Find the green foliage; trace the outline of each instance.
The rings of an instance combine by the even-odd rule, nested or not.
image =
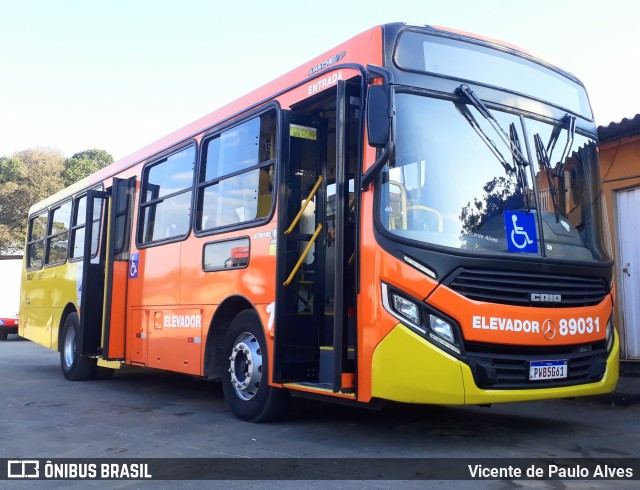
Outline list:
[[[14,154],[10,156],[0,157],[0,254],[13,253],[23,249],[27,226],[28,210],[34,204],[78,180],[113,162],[112,155],[102,150],[89,150],[77,153],[67,160],[59,150],[48,148],[31,148]]]
[[[482,199],[474,198],[474,204],[469,202],[465,208],[463,208],[460,218],[464,226],[464,230],[466,234],[475,233],[492,219],[502,214],[505,210],[516,209],[522,205],[522,195],[517,192],[516,184],[513,180],[502,177],[496,177],[484,185],[484,194]]]
[[[23,175],[26,170],[24,163],[19,159],[15,157],[0,157],[0,184],[5,184],[11,182],[17,182]]]
[[[75,154],[70,158],[65,161],[65,167],[62,175],[65,185],[70,185],[114,162],[112,157],[107,151],[96,149],[82,151]]]

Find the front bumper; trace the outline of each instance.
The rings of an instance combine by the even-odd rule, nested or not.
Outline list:
[[[619,341],[616,333],[612,350],[607,359],[604,375],[599,381],[555,387],[510,389],[482,389],[477,386],[471,368],[467,364],[439,349],[402,324],[398,324],[380,343],[374,351],[372,363],[372,397],[408,403],[432,404],[475,405],[595,395],[614,391],[619,375]]]

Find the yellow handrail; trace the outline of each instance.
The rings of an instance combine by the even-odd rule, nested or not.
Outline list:
[[[407,206],[406,191],[403,184],[399,182],[390,180],[389,179],[388,184],[396,186],[400,190],[401,198],[401,209],[399,215],[402,220],[402,229],[405,230],[407,229],[407,219],[406,210]],[[395,224],[391,219],[390,225],[389,225],[391,229],[395,229]],[[398,215],[394,215],[392,218],[390,215],[390,218],[394,219],[398,217]]]
[[[311,247],[317,238],[319,234],[322,229],[322,224],[318,224],[316,230],[304,250],[302,254],[288,278],[283,284],[284,286],[288,286],[291,282],[295,276],[307,255]]]
[[[288,229],[285,232],[285,236],[291,233],[297,224],[301,217],[304,211],[311,200],[314,196],[322,181],[322,176],[320,175],[316,183],[310,193],[308,197],[305,201],[299,212]]]

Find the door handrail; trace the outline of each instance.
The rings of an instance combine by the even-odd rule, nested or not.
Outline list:
[[[407,230],[407,212],[406,214],[407,205],[406,190],[403,184],[400,182],[389,180],[388,183],[391,186],[396,186],[400,191],[401,204],[400,207],[401,208],[400,213],[392,216],[390,214],[390,221],[389,225],[390,229],[395,229],[395,220],[399,215],[402,220],[402,230]]]
[[[319,234],[322,229],[322,224],[320,223],[317,227],[315,231],[291,273],[288,278],[283,284],[284,286],[288,286],[292,281],[299,269],[309,252],[313,244],[317,238]]]
[[[294,219],[290,226],[284,233],[286,235],[290,234],[293,230],[297,224],[301,217],[304,211],[309,203],[315,195],[322,181],[322,174],[318,178],[318,179],[297,215]]]

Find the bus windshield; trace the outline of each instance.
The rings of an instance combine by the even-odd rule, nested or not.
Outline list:
[[[502,140],[474,106],[400,92],[396,97],[396,148],[382,175],[382,188],[379,213],[383,226],[393,235],[410,241],[488,253],[523,254],[578,261],[610,261],[603,239],[603,217],[599,179],[597,146],[595,140],[560,127],[557,143],[548,158],[552,168],[532,156],[533,166],[519,160],[507,141]],[[517,115],[490,110],[499,125],[511,132],[511,137],[527,156],[526,147],[534,151],[536,138],[547,144],[553,136],[554,125],[523,117],[525,128]]]

